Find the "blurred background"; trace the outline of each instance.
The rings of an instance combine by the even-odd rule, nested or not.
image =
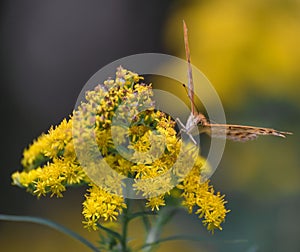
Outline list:
[[[1,102],[2,113],[1,128],[2,139],[0,164],[1,168],[0,182],[1,214],[35,215],[56,221],[79,233],[91,241],[97,241],[97,235],[82,228],[81,204],[84,199],[85,188],[72,188],[67,191],[63,199],[45,198],[38,200],[21,189],[11,185],[10,174],[19,169],[23,149],[37,137],[71,113],[79,93],[86,82],[98,69],[115,60],[132,54],[150,52],[165,53],[185,58],[182,30],[182,19],[188,24],[192,63],[206,75],[218,92],[223,103],[228,122],[269,127],[294,132],[293,136],[284,139],[273,137],[263,137],[245,144],[228,142],[221,164],[212,178],[212,183],[216,189],[226,194],[227,206],[231,210],[223,226],[223,231],[209,235],[198,218],[181,212],[170,225],[167,234],[193,234],[203,238],[203,242],[192,242],[180,241],[167,243],[161,246],[160,251],[300,251],[300,222],[298,214],[300,210],[300,157],[299,153],[300,99],[300,0],[188,1],[95,1],[66,0],[62,1],[38,0],[18,1],[5,1],[1,2],[0,30]],[[53,230],[34,224],[0,222],[0,242],[2,251],[90,251],[82,245]]]

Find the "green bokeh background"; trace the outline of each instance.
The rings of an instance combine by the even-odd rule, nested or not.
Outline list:
[[[19,168],[22,151],[31,141],[54,124],[58,123],[71,112],[81,89],[92,74],[105,65],[118,58],[137,53],[150,52],[165,53],[185,58],[182,31],[182,19],[188,24],[192,63],[206,75],[218,92],[223,103],[228,123],[253,125],[291,131],[295,134],[285,139],[273,137],[262,137],[248,143],[228,143],[220,166],[212,178],[213,187],[225,194],[230,211],[222,230],[211,237],[196,217],[180,212],[166,230],[166,234],[193,234],[203,238],[203,242],[190,242],[182,241],[166,243],[157,251],[300,251],[300,221],[298,215],[300,208],[300,165],[299,146],[300,104],[299,100],[300,82],[300,2],[296,0],[281,1],[277,0],[207,1],[116,1],[112,2],[100,1],[20,1],[1,2],[1,96],[2,113],[1,128],[2,133],[0,190],[1,200],[0,213],[41,216],[54,220],[80,233],[92,241],[97,241],[97,234],[82,229],[81,203],[84,198],[84,188],[69,189],[63,199],[37,199],[18,188],[11,186],[10,174]],[[2,251],[89,251],[85,247],[65,236],[47,228],[32,224],[0,222],[0,242]],[[136,223],[131,234],[141,237],[142,232]]]

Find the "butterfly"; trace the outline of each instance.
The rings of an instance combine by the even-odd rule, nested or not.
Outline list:
[[[196,144],[196,140],[192,136],[197,133],[206,133],[215,137],[225,138],[230,140],[242,142],[255,139],[260,135],[270,135],[277,136],[285,138],[287,134],[288,135],[293,134],[290,132],[286,132],[280,131],[270,128],[266,128],[250,126],[238,125],[224,124],[210,123],[203,114],[196,111],[194,100],[194,86],[193,82],[191,62],[190,57],[190,53],[188,41],[187,26],[183,20],[184,41],[186,54],[186,58],[188,65],[188,95],[190,100],[191,106],[191,113],[185,125],[177,117],[176,121],[181,127],[180,131],[186,133],[192,141],[192,142]]]

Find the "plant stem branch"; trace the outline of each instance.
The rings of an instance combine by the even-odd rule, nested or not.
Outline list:
[[[159,239],[162,232],[163,226],[167,224],[168,221],[173,217],[177,210],[175,209],[177,208],[171,208],[167,207],[163,209],[162,209],[158,215],[155,223],[149,231],[147,236],[146,239],[145,243],[150,245],[145,246],[143,251],[145,252],[149,252],[153,249],[153,245],[159,244],[158,243]]]
[[[8,221],[23,222],[28,222],[40,224],[49,227],[67,235],[78,241],[82,243],[93,251],[99,252],[101,251],[90,242],[78,234],[67,228],[57,223],[44,218],[29,216],[20,216],[10,215],[0,214],[0,220]]]
[[[130,220],[129,216],[130,208],[130,201],[129,199],[125,199],[125,200],[127,207],[128,208],[124,209],[122,217],[122,238],[121,242],[122,252],[127,252],[127,243],[128,225]]]

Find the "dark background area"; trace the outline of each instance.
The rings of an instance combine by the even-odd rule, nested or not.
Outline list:
[[[225,87],[217,84],[224,70],[218,62],[227,52],[229,56],[236,55],[225,47],[221,54],[215,48],[226,43],[220,39],[210,40],[211,48],[201,40],[208,40],[210,26],[225,31],[228,27],[222,27],[224,20],[230,20],[234,15],[227,11],[232,7],[208,8],[206,4],[200,5],[193,1],[188,4],[182,1],[88,1],[72,0],[60,1],[38,0],[18,1],[1,1],[0,33],[1,99],[2,118],[1,123],[0,194],[1,200],[0,213],[46,217],[65,225],[93,241],[97,241],[97,234],[86,231],[82,228],[81,204],[84,199],[85,188],[72,188],[67,191],[63,199],[47,198],[37,199],[20,188],[11,185],[10,174],[21,168],[20,162],[24,148],[42,133],[58,123],[72,112],[78,95],[86,82],[100,68],[113,61],[132,54],[150,52],[167,53],[184,58],[184,51],[182,39],[182,18],[186,19],[190,29],[192,59],[195,65],[207,71],[209,78],[215,78],[216,87],[223,101],[228,121],[238,123],[244,122],[293,131],[295,135],[285,140],[281,139],[268,138],[245,144],[228,143],[221,166],[212,179],[216,189],[227,195],[228,207],[233,210],[228,216],[222,232],[218,232],[213,236],[207,234],[199,219],[184,212],[180,213],[167,232],[198,234],[204,238],[203,243],[187,242],[176,242],[165,245],[158,251],[167,251],[172,248],[176,251],[237,251],[300,251],[298,214],[300,209],[299,134],[300,118],[299,101],[299,73],[279,85],[291,91],[285,93],[273,86],[275,82],[271,78],[266,80],[263,88],[249,88],[253,86],[260,87],[255,78],[249,78],[237,67],[236,72],[231,73],[232,79],[224,79],[224,83],[233,83],[237,79],[236,86]],[[0,222],[0,242],[2,251],[88,251],[85,247],[59,233],[34,224]],[[231,29],[226,32],[230,35],[247,33],[253,47],[263,42],[251,38],[251,33],[242,27],[237,30]],[[249,54],[232,61],[235,66],[240,66],[245,72],[254,70],[243,63],[249,61]],[[246,95],[239,99],[239,94],[230,95],[225,90],[234,90],[238,89],[245,90]],[[269,1],[261,15],[269,16],[272,11],[273,2]],[[290,40],[300,41],[300,36],[292,30]],[[296,50],[293,56],[295,60],[290,69],[300,60],[299,54]],[[273,73],[280,74],[275,67],[265,74],[269,76]],[[247,16],[248,23],[258,19],[254,16]],[[281,6],[276,11],[288,8],[293,12],[293,7]],[[248,13],[246,6],[236,13]],[[204,12],[203,20],[212,20],[212,23],[200,21]],[[295,23],[294,30],[300,29],[299,23]],[[267,29],[272,29],[276,24],[271,23]],[[224,12],[224,17],[219,18],[219,12]],[[230,42],[232,52],[237,50]],[[199,39],[198,30],[203,32]],[[203,52],[196,49],[203,46]],[[217,7],[219,1],[213,1]],[[240,80],[235,76],[244,76]],[[202,11],[197,14],[198,7]],[[287,13],[286,20],[291,17]],[[238,18],[232,22],[240,22]],[[277,62],[271,58],[270,62]]]

